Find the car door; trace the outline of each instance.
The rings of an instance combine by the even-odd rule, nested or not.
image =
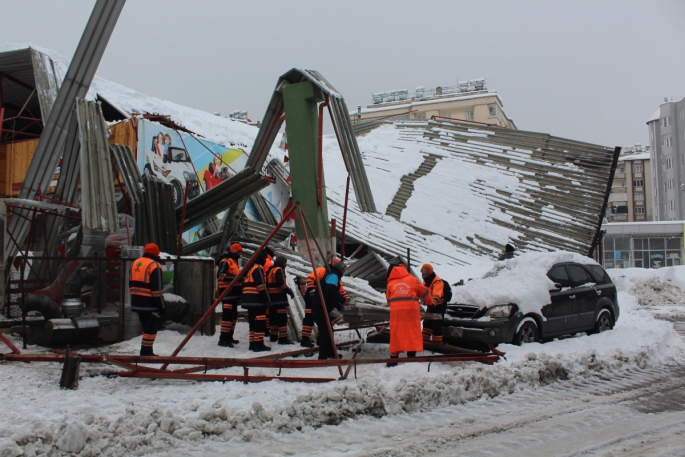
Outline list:
[[[594,309],[597,298],[597,292],[594,287],[596,284],[596,280],[585,267],[579,264],[568,264],[567,268],[573,289],[572,311],[574,315],[573,320],[568,319],[568,330],[581,329],[593,325],[595,312]]]
[[[560,287],[554,290],[550,291],[551,303],[542,309],[542,313],[546,320],[544,324],[544,333],[546,336],[563,333],[567,325],[568,316],[571,314],[572,302],[575,298],[571,298],[572,291],[570,278],[565,264],[557,264],[550,269],[548,273],[548,278]]]

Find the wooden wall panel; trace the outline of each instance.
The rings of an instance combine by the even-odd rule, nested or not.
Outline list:
[[[5,165],[4,169],[5,175],[5,184],[4,188],[5,196],[18,196],[20,190],[39,140],[36,139],[5,143],[2,146],[5,152]]]
[[[113,144],[119,144],[129,146],[135,158],[137,158],[137,134],[132,125],[130,119],[116,124],[110,125],[109,127],[112,132],[112,136],[109,138],[109,142]]]
[[[7,144],[0,144],[0,198],[7,197],[9,196],[9,192],[7,188],[7,184],[9,172],[7,161]]]

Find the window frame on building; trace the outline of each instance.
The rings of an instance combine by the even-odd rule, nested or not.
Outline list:
[[[467,120],[471,120],[471,121],[475,120],[475,110],[473,109],[469,110],[466,110],[465,113],[465,119]]]
[[[633,187],[644,187],[644,179],[633,179]]]
[[[644,171],[643,165],[633,165],[632,168],[633,173],[643,173]]]

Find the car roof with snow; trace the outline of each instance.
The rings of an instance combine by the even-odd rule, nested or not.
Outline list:
[[[551,301],[549,291],[554,289],[554,283],[546,276],[549,269],[558,263],[577,263],[587,265],[599,265],[596,261],[590,258],[576,253],[565,251],[535,252],[524,253],[507,260],[496,262],[493,268],[481,278],[470,281],[463,286],[453,288],[453,294],[452,303],[466,304],[489,307],[506,304],[516,304],[523,313],[535,312],[540,313],[541,309]]]

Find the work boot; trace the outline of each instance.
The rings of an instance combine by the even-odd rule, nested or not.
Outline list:
[[[140,352],[140,356],[157,356],[157,355],[153,353],[153,349],[149,347],[141,347]]]
[[[234,346],[232,342],[228,340],[224,340],[220,339],[218,343],[218,346],[222,347],[226,347],[233,348]]]
[[[232,331],[229,333],[228,340],[229,342],[234,345],[239,343],[239,341],[234,339],[234,331]]]
[[[397,362],[391,363],[393,362],[390,362],[386,364],[386,367],[394,367],[398,365],[398,363]],[[391,359],[397,359],[400,357],[398,356],[390,356]]]
[[[407,357],[412,358],[416,357],[416,352],[414,351],[410,351],[408,352],[407,353]]]
[[[279,338],[277,334],[273,334],[273,332],[270,336],[270,340],[271,342],[275,342],[279,340]]]
[[[310,338],[311,337],[302,337],[301,342],[301,347],[310,348],[314,347],[314,345]]]
[[[263,341],[259,341],[261,342],[254,342],[250,343],[249,348],[250,351],[257,352],[271,351],[271,348],[265,345]]]
[[[278,343],[281,345],[291,345],[295,344],[286,337],[282,337],[284,338],[278,338]]]

